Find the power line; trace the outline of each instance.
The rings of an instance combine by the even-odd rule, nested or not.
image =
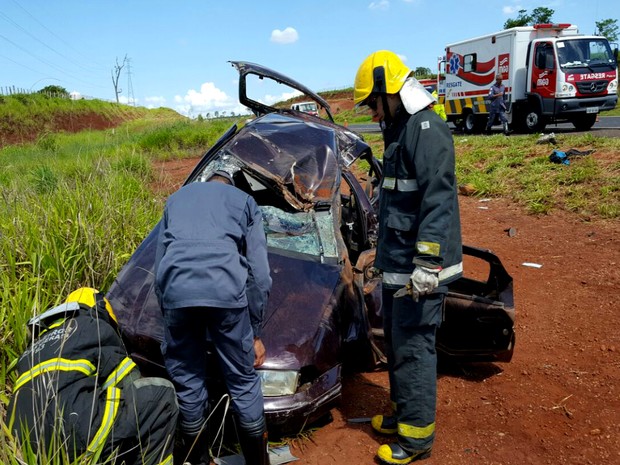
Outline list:
[[[27,15],[34,21],[49,33],[61,42],[66,46],[81,56],[82,59],[88,60],[90,59],[83,55],[68,42],[48,28],[47,26],[40,21],[16,0],[11,1],[16,5]],[[27,31],[23,28],[15,23],[14,21],[10,20],[15,26],[21,29],[36,40],[42,42],[33,36]],[[102,66],[98,64],[95,67],[100,70],[106,69]],[[81,67],[84,69],[93,68],[89,66],[85,68],[81,65],[74,62],[74,64]],[[60,55],[64,57],[65,56],[51,49]],[[71,61],[69,58],[65,57],[67,60]],[[46,46],[46,44],[42,44]]]

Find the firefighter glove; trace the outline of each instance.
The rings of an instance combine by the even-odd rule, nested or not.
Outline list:
[[[438,276],[440,269],[432,269],[417,265],[410,277],[411,282],[414,290],[418,292],[420,295],[429,294],[438,286],[439,282]]]

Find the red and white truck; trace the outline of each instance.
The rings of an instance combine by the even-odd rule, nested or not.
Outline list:
[[[539,24],[534,26],[518,27],[447,45],[445,51],[445,78],[439,81],[439,103],[444,103],[448,119],[466,132],[473,133],[483,130],[488,119],[487,96],[497,74],[501,74],[506,91],[505,100],[507,109],[506,115],[511,126],[528,132],[541,132],[548,123],[569,121],[579,130],[589,130],[595,122],[598,112],[614,109],[618,101],[617,47],[613,51],[606,37],[580,35],[577,26],[568,24]]]

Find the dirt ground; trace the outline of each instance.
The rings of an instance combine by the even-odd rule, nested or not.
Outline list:
[[[463,238],[465,243],[490,249],[498,255],[514,279],[517,341],[514,358],[510,363],[469,365],[442,369],[439,374],[437,409],[437,435],[432,457],[422,463],[429,465],[465,465],[620,464],[620,229],[617,221],[586,223],[567,213],[557,212],[541,217],[527,216],[519,206],[497,199],[489,200],[460,196]],[[379,371],[345,377],[341,406],[332,410],[333,421],[306,438],[293,441],[291,449],[299,465],[374,464],[376,449],[387,440],[372,433],[370,425],[350,423],[346,420],[389,412],[387,372]],[[197,160],[170,161],[156,167],[159,178],[156,189],[171,190],[179,186]],[[525,262],[541,264],[541,268],[523,266]],[[508,228],[514,228],[516,235],[508,236]]]

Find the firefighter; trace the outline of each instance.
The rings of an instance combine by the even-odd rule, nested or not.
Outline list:
[[[436,330],[442,320],[442,311],[448,283],[462,276],[462,250],[453,140],[449,128],[438,115],[428,107],[434,99],[414,77],[398,56],[382,49],[369,55],[358,69],[354,85],[354,101],[357,106],[366,105],[372,110],[373,120],[380,122],[384,140],[383,174],[379,199],[379,231],[375,267],[382,272],[383,313],[391,399],[395,409],[391,415],[376,415],[371,422],[374,431],[397,436],[395,442],[380,446],[376,455],[383,462],[389,464],[407,464],[430,456],[435,435],[436,386],[437,382],[435,340]],[[411,290],[403,297],[397,298],[395,294],[409,284]]]
[[[441,103],[439,103],[437,90],[435,89],[431,94],[433,98],[435,103],[431,104],[431,108],[440,116],[443,121],[447,121],[447,116],[445,110],[445,105]]]
[[[39,463],[45,463],[53,454],[64,453],[71,463],[101,463],[108,459],[110,463],[171,465],[175,430],[178,411],[173,385],[168,380],[157,378],[142,378],[136,365],[128,356],[118,331],[116,317],[107,299],[95,289],[85,287],[72,292],[64,303],[47,311],[28,322],[33,341],[17,361],[18,376],[7,413],[10,428],[21,443],[23,452],[30,447]]]
[[[266,241],[260,210],[252,197],[234,186],[232,167],[223,167],[211,175],[206,182],[194,182],[183,187],[167,200],[158,238],[155,265],[156,292],[163,311],[165,327],[162,352],[167,370],[175,386],[179,403],[182,444],[192,463],[209,463],[205,427],[209,411],[207,385],[206,333],[210,336],[217,353],[224,381],[231,397],[231,404],[239,422],[238,434],[241,448],[247,465],[265,465],[269,463],[266,425],[260,379],[254,369],[265,361],[265,348],[260,338],[263,314],[271,287]]]
[[[502,83],[502,77],[499,73],[496,77],[494,85],[490,89],[488,95],[488,99],[490,99],[489,114],[486,130],[487,135],[491,133],[491,129],[497,116],[499,118],[502,124],[504,134],[509,135],[510,133],[508,121],[505,115],[506,108],[505,101],[505,87]]]

